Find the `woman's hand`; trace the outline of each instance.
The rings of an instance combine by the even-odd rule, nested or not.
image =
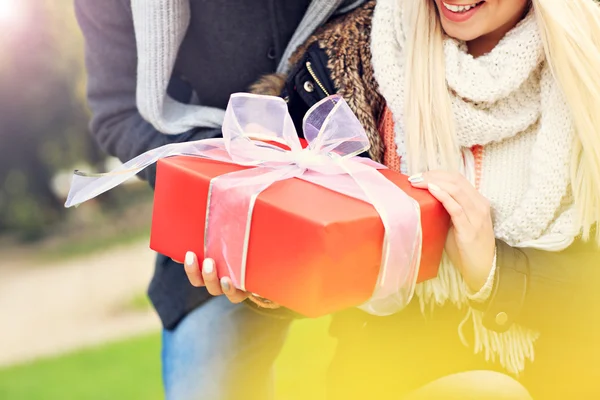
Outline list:
[[[234,287],[230,278],[224,277],[219,281],[214,260],[210,259],[204,259],[201,270],[199,265],[197,256],[192,252],[187,252],[185,258],[185,262],[173,261],[183,264],[188,278],[191,284],[196,287],[201,287],[205,286],[210,294],[214,296],[226,295],[229,300],[233,303],[240,303],[249,297],[250,293],[239,290]]]
[[[495,252],[495,237],[492,222],[489,201],[483,196],[460,174],[442,171],[431,171],[426,173],[413,176],[409,179],[412,185],[417,188],[428,189],[432,195],[441,202],[451,217],[452,223],[447,239],[445,249],[451,261],[460,271],[470,289],[474,292],[478,292],[485,284],[492,269]]]

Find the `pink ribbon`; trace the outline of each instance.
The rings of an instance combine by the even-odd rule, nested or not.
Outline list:
[[[171,144],[146,152],[108,173],[95,175],[75,172],[65,207],[69,207],[80,204],[122,183],[161,158],[185,155],[256,167],[219,176],[211,181],[206,217],[205,254],[221,265],[226,265],[233,283],[237,288],[245,290],[246,261],[254,204],[259,194],[275,182],[292,178],[299,178],[372,204],[380,216],[385,230],[380,274],[371,299],[359,308],[375,315],[390,315],[404,308],[410,301],[414,292],[420,260],[422,236],[418,203],[377,171],[384,166],[358,156],[369,149],[369,141],[362,126],[345,101],[340,96],[331,96],[314,105],[307,113],[303,122],[303,131],[309,147],[302,148],[284,100],[277,97],[246,94],[233,94],[230,99],[223,125],[223,139],[209,139],[192,142]],[[286,145],[290,151],[264,142],[271,141]]]

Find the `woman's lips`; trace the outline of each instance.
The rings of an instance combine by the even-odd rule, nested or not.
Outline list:
[[[441,12],[445,18],[453,22],[464,22],[470,19],[481,7],[486,1],[483,1],[467,11],[461,12],[456,12],[452,11],[445,6],[443,0],[440,3],[440,7]]]

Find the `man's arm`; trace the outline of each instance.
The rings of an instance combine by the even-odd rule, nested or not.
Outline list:
[[[218,129],[200,128],[177,135],[166,135],[159,132],[138,113],[136,102],[137,51],[130,2],[126,0],[75,0],[76,15],[85,38],[86,47],[85,52],[86,65],[88,73],[88,102],[93,114],[91,122],[91,132],[103,150],[125,162],[146,151],[170,143],[187,141],[219,136],[222,132]],[[190,86],[175,78],[171,83],[168,94],[182,102],[189,102],[192,92]],[[155,165],[143,171],[141,176],[154,186],[155,174]]]

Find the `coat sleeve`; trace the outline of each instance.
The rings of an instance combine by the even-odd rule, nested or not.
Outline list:
[[[597,303],[595,294],[600,278],[600,253],[596,242],[575,241],[569,248],[559,252],[553,252],[527,248],[516,248],[498,240],[497,245],[496,274],[492,293],[488,301],[483,304],[472,303],[473,307],[484,311],[484,325],[490,329],[499,332],[505,332],[514,322],[542,332],[550,330],[555,331],[566,329],[579,323],[586,312],[586,307],[590,307]]]
[[[75,0],[75,7],[77,19],[85,38],[85,56],[88,79],[87,96],[92,115],[90,126],[91,133],[103,150],[125,162],[144,152],[169,143],[187,141],[220,136],[220,129],[200,128],[176,135],[165,135],[158,131],[141,116],[136,105],[137,51],[130,2],[125,0]],[[192,90],[189,85],[175,76],[170,83],[169,94],[181,102],[189,102],[192,96]],[[155,177],[155,165],[139,174],[153,186]]]

